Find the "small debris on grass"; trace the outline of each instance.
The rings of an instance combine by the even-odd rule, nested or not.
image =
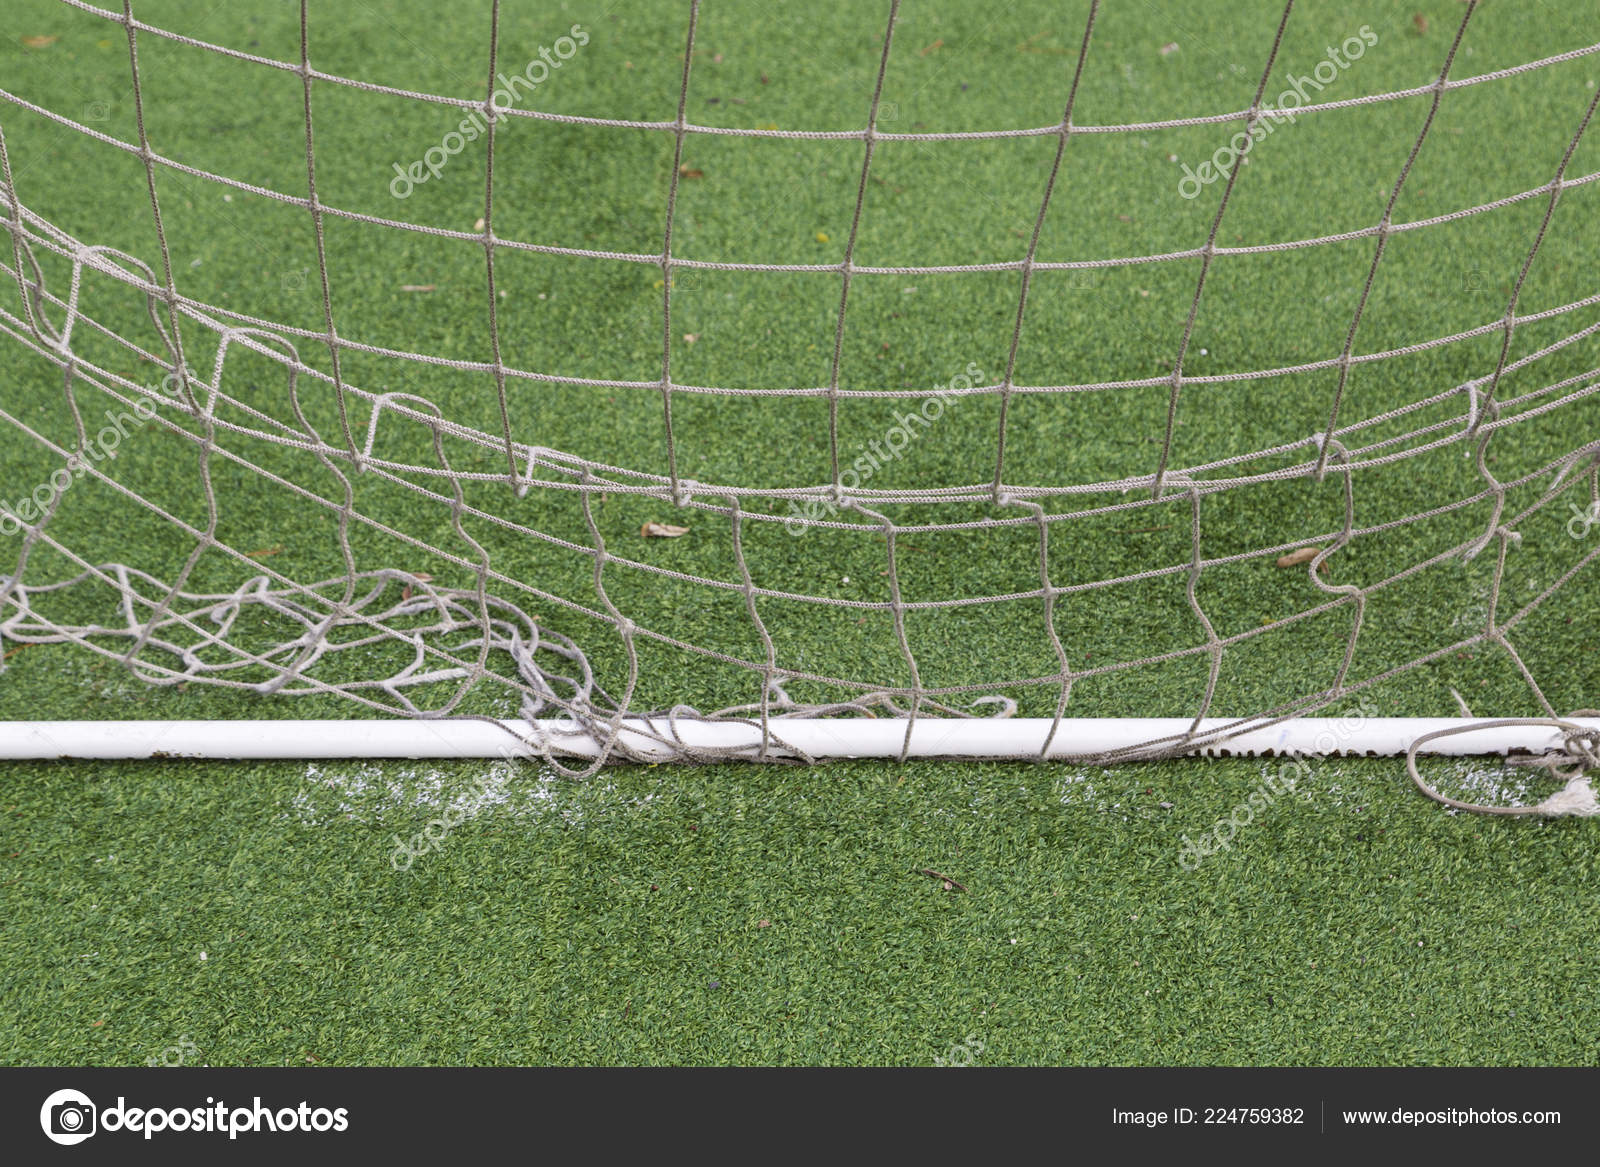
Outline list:
[[[652,521],[648,521],[640,527],[640,533],[642,537],[676,538],[688,533],[689,528],[680,526]]]
[[[932,869],[919,869],[917,873],[939,880],[946,891],[957,890],[965,892],[969,889],[957,881],[943,874]]]
[[[403,292],[431,292],[436,290],[437,285],[431,284],[425,285],[401,285],[399,290]]]
[[[21,43],[27,48],[44,48],[56,42],[60,38],[55,35],[38,35],[21,37]]]
[[[815,234],[815,238],[818,243],[826,243],[830,241],[827,233],[819,231]]]
[[[486,225],[486,220],[480,216],[475,222],[473,227],[474,231],[483,231]]]
[[[1179,50],[1179,45],[1175,42],[1168,42],[1160,47],[1159,51],[1160,55],[1164,58]]]
[[[767,928],[771,926],[770,921],[766,919],[762,919],[757,922],[756,927],[761,928]]]
[[[679,166],[679,173],[682,178],[687,179],[700,179],[704,177],[704,171],[696,168],[690,168],[686,163]]]
[[[1412,23],[1419,35],[1426,35],[1429,28],[1429,23],[1426,17],[1421,13],[1413,14]]]
[[[700,338],[700,334],[696,333],[685,333],[683,336],[683,340],[685,344],[692,345]]]
[[[405,601],[411,599],[413,592],[412,584],[409,582],[402,587],[402,600]],[[414,573],[414,577],[415,581],[423,583],[431,582],[433,577],[425,573]]]
[[[919,51],[919,56],[926,57],[940,48],[944,46],[943,38],[939,38]]]
[[[1324,549],[1318,547],[1305,547],[1279,557],[1276,561],[1276,565],[1281,568],[1294,567],[1312,560]],[[1324,562],[1319,565],[1319,570],[1326,572],[1328,563]]]

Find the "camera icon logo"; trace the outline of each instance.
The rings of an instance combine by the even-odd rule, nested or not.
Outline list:
[[[94,1135],[97,1128],[97,1107],[87,1096],[76,1090],[65,1089],[56,1091],[47,1097],[40,1111],[41,1127],[48,1138],[59,1145],[75,1145]]]

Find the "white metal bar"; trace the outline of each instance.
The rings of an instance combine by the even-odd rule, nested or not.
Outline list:
[[[511,721],[407,720],[70,721],[0,722],[0,760],[201,758],[205,759],[488,758],[539,755],[506,733],[549,741],[557,755],[593,758],[600,745],[565,721]],[[1458,718],[1349,718],[1296,718],[1190,752],[1217,755],[1403,755],[1416,738],[1442,730],[1463,730],[1481,721]],[[1054,723],[1049,719],[917,719],[907,751],[909,757],[998,758],[1038,754]],[[772,720],[775,756],[799,751],[816,758],[898,758],[907,738],[905,720],[842,718]],[[1048,758],[1082,757],[1126,749],[1160,739],[1180,739],[1193,723],[1187,718],[1075,719],[1061,722],[1049,744]],[[1560,733],[1551,726],[1514,726],[1456,733],[1424,744],[1423,753],[1457,755],[1540,752],[1560,746]],[[678,720],[672,728],[688,748],[755,751],[761,744],[760,726],[743,722]],[[651,759],[670,760],[676,752],[651,735],[672,737],[665,719],[626,718],[620,740]],[[1228,719],[1207,719],[1198,726],[1202,736],[1236,723]],[[1600,732],[1600,718],[1574,722]]]

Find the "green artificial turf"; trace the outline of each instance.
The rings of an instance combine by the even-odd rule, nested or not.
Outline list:
[[[1243,759],[1101,769],[953,764],[611,768],[584,783],[481,764],[10,765],[0,783],[0,1062],[141,1063],[189,1040],[208,1064],[931,1063],[963,1045],[982,1063],[1595,1063],[1595,850],[1588,825],[1452,816],[1416,794],[1395,761],[1328,759],[1192,872],[1180,850],[1247,802],[1272,770]],[[882,95],[881,128],[903,132],[1047,126],[1062,117],[1086,5],[905,4]],[[887,5],[709,1],[701,7],[687,117],[713,127],[859,129],[878,69]],[[877,144],[853,262],[886,267],[1014,261],[1025,254],[1057,142],[1051,137]],[[685,139],[672,254],[707,261],[836,265],[850,234],[863,145],[690,134]],[[673,134],[514,120],[497,130],[494,231],[503,238],[605,251],[660,253]],[[1281,9],[1249,3],[1103,4],[1073,115],[1078,125],[1157,120],[1245,108],[1255,90]],[[1420,97],[1299,118],[1252,149],[1217,236],[1228,247],[1301,239],[1375,224],[1429,108]],[[298,196],[307,186],[301,78],[144,33],[138,39],[146,128],[155,150],[195,168]],[[746,521],[744,555],[756,585],[863,607],[761,600],[781,666],[866,686],[908,685],[878,534]],[[1600,56],[1446,93],[1393,213],[1407,223],[1548,183],[1595,92]],[[582,646],[613,693],[628,664],[605,601],[642,627],[745,662],[764,658],[742,594],[611,563],[599,598],[588,556],[473,519],[464,528],[517,587],[497,589]],[[567,376],[648,381],[660,375],[662,272],[653,265],[498,250],[500,353],[509,366]],[[1043,261],[1157,254],[1203,243],[1223,184],[1185,201],[1176,184],[1237,126],[1073,136],[1037,244]],[[335,325],[352,341],[463,361],[492,359],[482,245],[328,217],[324,237]],[[325,328],[313,221],[308,212],[167,167],[155,174],[177,287],[206,303],[310,331]],[[840,290],[838,274],[678,271],[671,301],[675,384],[776,389],[828,384]],[[1215,260],[1196,316],[1186,375],[1232,374],[1338,355],[1374,255],[1372,239]],[[1035,275],[1018,353],[1018,385],[1094,383],[1169,373],[1201,266],[1190,260]],[[1017,272],[855,276],[841,358],[842,388],[928,390],[974,367],[999,380],[1017,311]],[[1498,321],[1546,211],[1538,198],[1388,239],[1354,352],[1383,352]],[[458,121],[439,106],[319,82],[313,92],[318,197],[332,207],[469,233],[485,209],[483,151],[470,147],[401,201],[388,182]],[[516,69],[579,23],[589,40],[531,102],[558,113],[670,122],[676,110],[688,5],[503,5],[499,66]],[[1225,653],[1212,711],[1241,714],[1326,691],[1343,659],[1351,608],[1293,621],[1323,596],[1270,554],[1205,569],[1195,595],[1220,637],[1260,632]],[[76,238],[162,265],[141,160],[2,100],[0,125],[21,202]],[[312,4],[309,55],[317,69],[384,85],[475,98],[487,73],[489,4]],[[70,647],[6,645],[0,718],[270,718],[375,716],[345,700],[145,686],[114,660]],[[677,392],[672,401],[678,468],[716,506],[716,486],[816,488],[830,476],[826,400]],[[118,24],[44,0],[11,0],[0,52],[0,88],[124,141],[138,141],[126,40]],[[1161,451],[1168,390],[1015,396],[1007,420],[1006,482],[1085,485],[1151,472]],[[1054,712],[1056,660],[1037,599],[910,612],[905,630],[923,685],[1008,695],[1026,716]],[[1366,25],[1378,42],[1328,87],[1330,100],[1432,81],[1464,9],[1452,0],[1295,5],[1268,98]],[[1173,468],[1238,457],[1237,474],[1296,466],[1305,454],[1256,456],[1326,428],[1335,370],[1187,387],[1173,429]],[[189,587],[231,590],[259,568],[310,582],[344,571],[334,514],[213,457],[218,541],[255,558],[201,554]],[[666,473],[661,393],[512,380],[507,405],[515,436],[630,472]],[[1349,676],[1358,682],[1459,642],[1484,626],[1497,558],[1442,561],[1369,597]],[[1075,667],[1113,665],[1206,643],[1178,572],[1063,597],[1054,626]],[[894,568],[906,600],[1010,595],[1039,587],[1037,527],[902,535]],[[1051,524],[1052,583],[1090,583],[1189,563],[1190,502],[1181,492],[1148,506]],[[591,514],[611,556],[677,573],[740,582],[725,515],[613,492]],[[1202,503],[1202,554],[1220,558],[1331,534],[1344,523],[1342,478],[1240,486]],[[357,524],[349,535],[358,568],[396,567],[468,586],[472,554],[443,504],[375,475],[349,476],[356,508],[424,546]],[[1512,633],[1520,657],[1557,710],[1600,705],[1599,575],[1589,563]],[[170,577],[195,541],[104,483],[76,481],[46,531],[87,564],[123,561]],[[1506,714],[1541,711],[1511,656],[1477,644],[1363,694],[1380,714]],[[869,485],[910,490],[993,480],[999,404],[966,396]],[[1494,369],[1499,333],[1355,367],[1340,424],[1376,417]],[[1453,75],[1504,69],[1596,40],[1578,5],[1502,2],[1474,14]],[[1390,523],[1476,492],[1484,479],[1459,442],[1355,476],[1356,525]],[[1523,314],[1593,295],[1600,183],[1566,190],[1519,295]],[[300,59],[297,5],[140,0],[142,21],[281,62]],[[1551,486],[1539,469],[1600,433],[1600,409],[1586,397],[1497,433],[1486,460],[1516,515]],[[192,421],[138,428],[107,473],[194,527],[208,522]],[[429,397],[453,421],[499,433],[493,376],[346,350],[339,371],[351,385]],[[1207,683],[1207,657],[1194,655],[1078,680],[1071,715],[1193,715]],[[642,637],[634,708],[742,705],[760,696],[749,669]],[[1358,539],[1332,559],[1331,583],[1373,583],[1458,545],[1490,522],[1488,501]],[[1593,549],[1564,528],[1588,488],[1578,482],[1526,521],[1505,559],[1501,619],[1549,588]],[[60,368],[5,337],[0,409],[66,448],[75,430]],[[468,503],[581,548],[594,542],[575,493],[465,482]],[[92,271],[82,278],[87,315],[147,350],[162,351],[143,297]],[[271,418],[297,424],[282,368],[234,347],[225,357],[227,392]],[[920,401],[844,398],[837,419],[846,464]],[[1505,376],[1505,399],[1589,373],[1600,347],[1588,336]],[[1464,762],[1430,771],[1452,792],[1506,802],[1541,798],[1520,773]],[[0,448],[0,498],[21,499],[61,461],[11,426]],[[223,445],[325,498],[344,488],[315,458],[233,436]],[[1512,362],[1600,321],[1593,305],[1517,328]],[[74,351],[145,385],[161,372],[78,323]],[[40,601],[59,620],[114,620],[113,591],[92,585]],[[900,524],[1018,518],[1018,507],[883,507]],[[384,456],[436,465],[426,428],[380,418]],[[309,377],[296,388],[308,424],[343,445],[335,394]],[[391,852],[453,806],[463,821],[401,873]],[[1368,442],[1462,415],[1454,399],[1364,431]],[[492,475],[505,468],[496,451],[448,440],[450,466]],[[1045,501],[1051,514],[1138,500],[1113,489]],[[57,580],[80,567],[39,544],[23,578]],[[217,337],[188,322],[185,356],[209,377]],[[515,694],[484,684],[463,708],[512,715]],[[1593,128],[1569,160],[1569,179],[1600,169]],[[46,287],[64,296],[72,266],[38,249]],[[794,698],[837,701],[850,687],[795,681]],[[682,539],[641,539],[650,520],[688,525]],[[330,371],[326,345],[300,337],[302,360]],[[80,383],[73,400],[96,420],[106,401]],[[235,639],[259,645],[272,630],[242,621]]]
[[[527,773],[480,794],[481,765],[220,765],[15,767],[6,778],[7,924],[0,936],[7,1018],[0,1061],[135,1065],[190,1040],[203,1064],[931,1063],[976,1038],[980,1063],[1593,1064],[1599,1054],[1593,985],[1595,854],[1589,825],[1450,817],[1420,800],[1388,762],[1320,763],[1298,789],[1191,874],[1177,851],[1262,784],[1260,765],[1157,765],[1112,771],[985,765],[630,768],[579,786]],[[503,798],[396,873],[394,835],[410,840],[453,799],[463,808]],[[947,891],[922,868],[951,876],[967,889]]]

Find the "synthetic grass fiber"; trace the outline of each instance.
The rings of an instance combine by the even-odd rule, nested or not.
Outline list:
[[[1418,797],[1397,760],[1323,759],[1284,791],[1276,763],[1217,759],[1113,768],[945,763],[608,768],[585,782],[484,764],[11,764],[0,790],[0,1063],[140,1064],[176,1049],[205,1064],[785,1063],[1593,1064],[1600,1059],[1594,824],[1457,817]],[[1074,73],[1086,4],[905,3],[882,95],[885,130],[959,131],[1056,124]],[[701,6],[687,116],[703,125],[857,130],[865,123],[888,5],[710,0]],[[862,143],[689,135],[681,168],[673,254],[712,261],[837,265],[850,232]],[[877,145],[854,262],[887,267],[1015,261],[1025,254],[1057,142],[1051,137]],[[496,234],[594,251],[659,252],[674,135],[512,119],[496,130]],[[1099,125],[1215,114],[1250,104],[1282,7],[1244,2],[1102,5],[1074,118]],[[1217,241],[1230,246],[1309,238],[1377,223],[1429,107],[1428,95],[1306,116],[1274,128],[1242,165]],[[1449,213],[1548,184],[1600,79],[1595,55],[1447,93],[1394,209],[1398,223]],[[1155,254],[1203,243],[1224,184],[1182,197],[1178,181],[1237,130],[1236,124],[1072,138],[1038,242],[1044,261]],[[147,132],[156,150],[198,169],[301,195],[306,185],[301,78],[143,33],[138,43]],[[588,258],[503,251],[495,262],[504,362],[570,376],[647,381],[661,373],[661,269]],[[698,270],[673,285],[673,379],[690,385],[780,388],[829,382],[839,274]],[[1242,372],[1338,355],[1373,257],[1369,238],[1213,263],[1184,365],[1190,375]],[[1201,265],[1185,261],[1035,274],[1015,372],[1023,385],[1154,377],[1170,372]],[[172,168],[157,169],[167,240],[184,295],[272,321],[323,329],[319,263],[309,214]],[[328,218],[329,288],[341,335],[396,349],[487,362],[483,246]],[[842,387],[917,390],[1006,367],[1019,278],[1011,271],[855,278],[839,372]],[[1389,239],[1354,351],[1382,352],[1498,321],[1546,210],[1536,197]],[[528,99],[555,113],[670,122],[676,113],[688,4],[503,3],[500,64],[513,70],[580,24],[588,41]],[[316,85],[317,190],[328,205],[466,232],[484,212],[484,157],[472,146],[398,200],[392,167],[424,156],[460,114],[379,93]],[[1198,596],[1220,635],[1283,624],[1227,653],[1213,708],[1240,714],[1324,690],[1343,657],[1350,614],[1286,623],[1321,599],[1306,573],[1264,557],[1205,571]],[[1560,712],[1600,705],[1595,540],[1563,502],[1533,514],[1503,558],[1502,617],[1585,563],[1513,636],[1526,668]],[[340,699],[144,685],[115,660],[70,646],[5,646],[0,718],[370,717]],[[18,198],[64,231],[160,263],[141,160],[3,99],[0,120]],[[489,3],[310,5],[315,67],[377,84],[482,99]],[[116,22],[48,0],[8,0],[0,89],[125,141],[137,141],[126,36]],[[1012,398],[1007,481],[1094,482],[1150,472],[1164,440],[1167,388]],[[825,399],[676,394],[679,471],[700,482],[815,487],[830,475]],[[1338,100],[1431,83],[1464,12],[1454,1],[1295,4],[1267,93],[1367,27],[1377,40],[1322,96]],[[1186,388],[1173,433],[1173,466],[1247,455],[1324,429],[1336,370]],[[519,437],[634,471],[666,472],[660,393],[514,382],[507,413]],[[1483,629],[1499,546],[1470,561],[1442,562],[1373,597],[1349,675],[1368,678]],[[963,686],[1054,671],[1038,600],[912,612],[907,629],[924,683]],[[298,580],[343,572],[333,517],[219,461],[219,540]],[[1056,634],[1097,663],[1137,660],[1200,640],[1180,575],[1078,595],[1056,613]],[[1038,587],[1037,530],[1029,526],[904,537],[896,566],[908,600],[1007,595]],[[779,522],[747,524],[745,552],[758,585],[855,602],[887,599],[882,539],[856,529],[789,534]],[[770,601],[761,607],[783,661],[825,675],[910,683],[887,612]],[[1478,644],[1360,695],[1383,716],[1542,713],[1510,655]],[[1055,527],[1057,585],[1188,562],[1189,501]],[[65,491],[47,532],[86,562],[181,566],[194,542],[92,477]],[[1213,497],[1202,524],[1207,555],[1229,555],[1340,529],[1345,499],[1337,475]],[[593,508],[610,550],[678,573],[737,579],[725,520],[622,494]],[[613,568],[607,596],[640,625],[742,660],[762,659],[741,595]],[[1504,0],[1473,12],[1453,76],[1507,68],[1600,40],[1585,5]],[[987,482],[994,472],[998,400],[974,395],[873,475],[874,488]],[[1341,418],[1365,419],[1494,370],[1499,331],[1356,367]],[[1518,299],[1525,315],[1593,296],[1600,182],[1565,189]],[[297,4],[139,0],[139,20],[255,55],[299,61]],[[1487,462],[1519,512],[1552,485],[1535,471],[1600,434],[1600,407],[1583,397],[1498,433]],[[1457,443],[1357,478],[1358,522],[1383,524],[1473,492],[1481,471]],[[423,395],[460,423],[499,432],[493,377],[347,351],[340,372],[353,385]],[[1082,680],[1069,715],[1193,714],[1208,679],[1204,656]],[[642,641],[636,709],[758,701],[750,670]],[[203,527],[194,441],[151,424],[129,436],[107,474]],[[1331,563],[1330,582],[1381,578],[1462,541],[1490,521],[1489,502],[1353,543]],[[57,365],[1,336],[0,409],[70,449],[73,419]],[[501,571],[599,611],[590,559],[483,524],[471,528]],[[468,501],[583,547],[592,541],[574,495],[467,482]],[[460,547],[447,507],[361,477],[357,506],[433,547]],[[1522,771],[1468,761],[1428,767],[1443,790],[1486,801],[1536,801],[1547,792]],[[1507,375],[1501,396],[1592,383],[1600,347],[1591,334]],[[627,657],[607,623],[531,603],[620,691]],[[11,425],[0,447],[0,500],[23,499],[61,460]],[[471,572],[373,530],[354,530],[358,560],[468,584]],[[90,273],[83,293],[107,328],[156,348],[144,299]],[[842,400],[839,448],[854,458],[917,400]],[[290,417],[276,365],[230,352],[230,393]],[[1512,362],[1600,321],[1592,305],[1517,327]],[[85,328],[74,344],[144,385],[161,376]],[[250,456],[326,495],[320,469],[260,442]],[[94,587],[51,608],[64,621],[107,619],[114,592]],[[888,508],[897,522],[973,520],[1001,507]],[[207,551],[192,586],[237,587],[239,561]],[[1057,688],[996,685],[1029,716],[1053,713]],[[303,388],[305,413],[328,436],[340,425],[332,393]],[[462,444],[448,451],[456,469],[497,472],[496,452]],[[76,574],[67,556],[33,547],[29,578]],[[510,717],[512,692],[483,686],[464,708]],[[1569,179],[1600,169],[1594,128],[1569,159]],[[1393,424],[1392,432],[1460,414],[1454,399]],[[62,294],[71,266],[43,255],[45,284]],[[689,525],[681,538],[640,538],[648,521]],[[824,685],[794,684],[797,700],[838,700]],[[423,460],[421,428],[389,440]],[[303,343],[302,360],[329,369],[327,347]],[[194,328],[196,370],[215,354]]]

